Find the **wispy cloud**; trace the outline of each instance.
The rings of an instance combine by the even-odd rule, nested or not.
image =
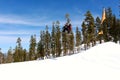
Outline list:
[[[29,18],[24,16],[20,16],[8,15],[0,15],[0,23],[7,24],[16,24],[20,25],[18,24],[25,25],[36,26],[40,26],[47,25],[51,24],[51,20],[50,22],[49,20],[47,17],[41,16],[42,17],[39,16],[38,18],[30,17]]]
[[[13,31],[4,30],[0,30],[0,35],[15,35],[13,34],[20,35],[29,35],[33,33],[37,33],[41,31],[37,30],[31,30],[27,31],[23,30]]]

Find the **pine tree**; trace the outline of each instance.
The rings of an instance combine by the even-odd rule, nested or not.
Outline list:
[[[19,62],[19,58],[18,47],[16,46],[14,50],[13,56],[14,62]]]
[[[74,33],[72,31],[70,36],[69,34],[69,52],[70,56],[72,54],[74,54],[74,48],[75,44],[74,39]]]
[[[13,56],[12,49],[11,46],[7,53],[7,58],[6,63],[12,63],[13,61]]]
[[[24,48],[24,53],[26,53],[25,61],[29,61],[29,52],[25,49]]]
[[[41,31],[40,35],[40,39],[37,46],[37,57],[43,59],[44,59],[45,53],[45,39],[44,41],[45,37],[44,39],[45,36],[45,32],[43,31]]]
[[[108,37],[106,41],[113,40],[114,42],[118,42],[116,41],[120,40],[119,38],[120,28],[119,30],[120,25],[118,24],[120,24],[119,19],[117,19],[115,15],[112,13],[112,9],[110,8],[108,8],[106,12],[107,14],[107,19],[106,20],[108,31],[107,35],[108,34],[107,38]]]
[[[27,50],[25,49],[23,50],[22,51],[22,58],[21,56],[22,61],[27,61]]]
[[[50,34],[48,30],[48,26],[46,26],[45,38],[44,36],[45,40],[45,54],[48,59],[50,56],[50,41],[51,39]]]
[[[55,22],[53,22],[51,35],[51,53],[53,57],[55,57],[56,49],[56,33],[55,29],[56,31],[55,26]]]
[[[14,62],[21,62],[22,60],[21,61],[22,54],[21,56],[22,51],[21,40],[21,38],[19,36],[16,43],[17,43],[17,45],[13,54]]]
[[[5,64],[7,59],[7,55],[5,54],[3,54],[3,64]]]
[[[56,57],[59,57],[61,54],[61,37],[60,24],[59,26],[60,22],[58,21],[56,21],[56,26],[55,24],[56,28],[55,32],[56,30],[55,34],[56,32],[55,38],[56,50]]]
[[[94,46],[96,41],[95,36],[95,28],[94,19],[90,11],[86,11],[88,12],[85,14],[86,19],[85,17],[85,21],[87,29],[87,36],[88,34],[87,39],[88,40],[87,43],[89,47],[91,41],[92,45],[93,46]]]
[[[116,26],[116,16],[114,14],[113,18],[113,22],[112,25],[109,30],[110,37],[111,35],[113,37],[115,42],[117,42],[117,36],[116,31],[117,33]]]
[[[80,51],[81,37],[81,33],[78,28],[77,26],[76,28],[76,43],[77,51]]]
[[[109,32],[113,39],[113,41],[117,43],[118,40],[119,42],[119,36],[120,30],[119,32],[120,28],[119,30],[120,25],[119,24],[119,19],[118,21],[115,15],[113,15],[113,22],[112,26],[109,30]]]
[[[106,11],[106,19],[108,30],[112,27],[113,23],[113,16],[112,9],[109,7]]]
[[[84,44],[84,48],[86,51],[87,47],[87,28],[85,24],[85,22],[83,22],[82,25],[82,29],[83,41],[82,43]]]
[[[32,34],[30,41],[29,54],[29,59],[31,60],[35,60],[36,58],[36,35],[33,36]]]
[[[62,33],[62,45],[63,49],[62,47],[63,50],[62,50],[64,54],[63,53],[64,56],[67,55],[68,45],[67,40],[68,42],[67,33]]]

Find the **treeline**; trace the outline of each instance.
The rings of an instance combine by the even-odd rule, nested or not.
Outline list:
[[[120,19],[116,18],[116,17],[112,12],[111,8],[107,8],[109,9],[106,9],[106,16],[105,20],[104,20],[101,25],[101,20],[99,17],[95,18],[93,16],[90,11],[87,11],[85,14],[85,18],[80,27],[76,27],[76,29],[75,33],[73,32],[69,33],[71,34],[65,33],[63,33],[61,28],[60,27],[60,23],[59,21],[53,22],[52,26],[52,30],[50,34],[49,29],[48,31],[49,27],[47,25],[46,28],[44,31],[40,31],[40,38],[38,43],[36,40],[36,35],[32,35],[30,39],[29,49],[28,51],[21,46],[21,41],[22,41],[20,37],[18,38],[16,42],[16,46],[15,49],[10,48],[7,53],[8,54],[2,54],[4,53],[0,52],[0,63],[7,63],[18,62],[29,61],[38,59],[53,58],[67,55],[71,55],[75,53],[75,48],[77,52],[80,52],[81,48],[80,47],[81,44],[84,44],[84,48],[85,50],[89,48],[91,47],[89,46],[95,46],[96,44],[96,42],[98,42],[102,43],[102,40],[106,42],[109,41],[113,41],[115,42],[120,41]],[[68,13],[66,16],[66,20],[70,20]]]

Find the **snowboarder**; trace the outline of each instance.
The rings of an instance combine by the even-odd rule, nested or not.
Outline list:
[[[69,34],[70,33],[72,29],[72,25],[67,23],[66,23],[64,27],[63,28],[63,32],[67,32]]]

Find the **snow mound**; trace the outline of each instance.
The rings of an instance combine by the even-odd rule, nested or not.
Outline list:
[[[100,44],[94,47],[93,47],[89,50],[83,53],[82,56],[85,56],[83,58],[86,60],[93,62],[97,64],[99,64],[109,67],[109,68],[120,69],[120,45],[112,42],[108,42],[106,43]]]
[[[94,47],[89,49],[89,50],[82,52],[81,53],[69,56],[62,57],[54,59],[49,59],[41,61],[32,61],[28,62],[16,63],[10,64],[0,65],[0,79],[3,80],[120,80],[119,73],[120,75],[120,45],[116,44],[112,42],[108,42],[106,43],[100,44]]]
[[[117,52],[120,52],[120,45],[112,42],[105,42],[107,43],[100,44],[94,47],[93,47],[89,50],[86,52],[92,52],[97,54],[111,54],[115,55],[116,54],[120,54]],[[107,53],[105,53],[105,52],[106,52]]]

